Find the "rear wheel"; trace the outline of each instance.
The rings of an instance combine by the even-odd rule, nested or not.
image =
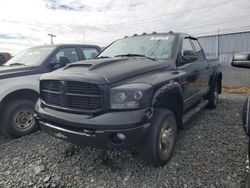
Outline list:
[[[34,113],[34,108],[35,104],[33,101],[21,99],[20,100],[16,100],[9,103],[2,113],[2,122],[1,128],[6,135],[16,138],[29,134],[37,130],[37,124],[36,120],[33,115]]]
[[[217,107],[218,102],[219,90],[218,83],[216,82],[211,86],[208,96],[209,103],[208,104],[208,108],[213,109]]]
[[[159,109],[154,112],[154,115],[146,145],[145,145],[143,149],[144,155],[147,161],[154,166],[157,167],[165,165],[170,159],[173,153],[175,147],[177,132],[177,125],[176,120],[174,114],[169,110],[163,109]]]

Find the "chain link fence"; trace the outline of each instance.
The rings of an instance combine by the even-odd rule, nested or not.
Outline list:
[[[200,42],[203,47],[207,57],[219,57],[223,66],[223,86],[230,86],[234,87],[237,86],[250,87],[250,70],[248,69],[235,68],[231,66],[231,64],[232,58],[234,53],[239,52],[250,52],[250,31],[245,31],[247,32],[242,32],[226,34],[218,35],[206,36],[198,37],[198,38]]]

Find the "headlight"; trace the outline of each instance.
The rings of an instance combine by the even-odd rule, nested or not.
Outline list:
[[[148,84],[143,84],[136,83],[132,84],[127,84],[112,88],[111,89],[110,93],[111,109],[135,109],[149,107],[151,104],[153,92],[153,90],[152,86]]]

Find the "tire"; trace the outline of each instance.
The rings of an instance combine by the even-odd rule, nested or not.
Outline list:
[[[154,114],[151,126],[151,130],[149,131],[147,140],[146,144],[143,148],[143,154],[145,158],[149,163],[155,167],[163,166],[164,165],[169,161],[172,156],[175,147],[177,134],[177,125],[176,121],[175,116],[172,111],[164,109],[158,109],[154,111]]]
[[[29,134],[36,131],[38,128],[37,122],[33,115],[34,114],[34,110],[35,104],[33,101],[21,99],[20,100],[16,100],[9,103],[2,113],[2,117],[1,128],[4,134],[11,137],[16,138]]]
[[[208,108],[213,109],[217,107],[218,101],[219,89],[217,81],[211,86],[209,93],[208,94],[208,100],[209,102],[207,106]]]

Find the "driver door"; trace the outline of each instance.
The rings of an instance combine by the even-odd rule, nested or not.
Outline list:
[[[182,89],[183,93],[184,105],[184,111],[185,111],[191,107],[200,100],[201,96],[199,95],[199,91],[201,87],[202,81],[200,66],[200,65],[198,60],[193,60],[193,61],[185,63],[177,63],[178,69],[185,72],[185,75],[181,78],[180,82]],[[177,59],[182,59],[184,56],[185,52],[189,51],[190,52],[191,51],[195,53],[195,49],[189,38],[184,38],[183,41],[181,51],[179,55],[181,57]]]

